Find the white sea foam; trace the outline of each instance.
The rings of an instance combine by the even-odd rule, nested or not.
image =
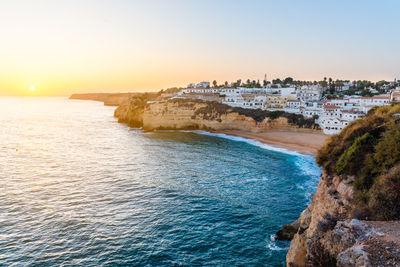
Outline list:
[[[307,156],[298,152],[283,148],[281,148],[266,144],[260,142],[256,140],[235,136],[229,135],[222,133],[212,133],[205,131],[198,130],[194,131],[190,131],[192,132],[204,135],[214,136],[231,140],[240,142],[244,142],[267,150],[278,152],[291,155],[302,156]]]
[[[142,128],[130,128],[130,130],[128,131],[135,132],[133,133],[142,135],[146,134],[151,134],[154,132],[147,132],[142,130]]]
[[[277,147],[259,142],[259,141],[242,137],[234,136],[222,133],[213,133],[205,131],[199,130],[158,130],[155,132],[189,132],[203,135],[219,137],[220,138],[228,139],[233,141],[242,142],[268,150],[286,154],[291,155],[297,156],[295,160],[295,164],[301,171],[305,175],[311,177],[303,183],[297,185],[298,188],[304,191],[304,193],[307,199],[311,200],[311,197],[315,190],[318,184],[319,178],[321,173],[321,169],[315,165],[315,159],[313,156],[301,154],[301,153],[287,149]],[[138,134],[149,134],[153,132],[145,132],[140,128],[134,128]]]
[[[277,147],[259,142],[259,141],[242,137],[237,136],[233,136],[222,133],[213,133],[205,131],[199,130],[156,130],[155,132],[189,132],[203,135],[219,137],[220,138],[228,139],[233,141],[242,142],[268,150],[296,156],[295,165],[300,169],[302,173],[310,177],[310,179],[307,179],[303,184],[297,184],[297,187],[303,191],[304,191],[305,197],[311,201],[312,194],[314,193],[318,183],[321,172],[321,169],[315,165],[315,159],[313,156],[301,154],[301,153],[287,149]],[[139,134],[150,134],[154,132],[145,132],[141,129],[143,128],[132,128],[132,130]],[[280,248],[273,243],[272,243],[267,246],[272,250],[280,250],[286,248]]]
[[[315,163],[315,159],[312,157],[298,157],[295,162],[296,166],[301,170],[301,172],[310,178],[301,184],[297,184],[298,188],[304,191],[305,196],[310,202],[312,194],[315,192],[320,178],[321,172],[321,168],[317,167]]]
[[[205,131],[195,130],[197,131],[189,131],[196,133],[210,136],[214,136],[231,140],[236,141],[243,142],[268,150],[296,156],[295,162],[296,166],[300,169],[302,173],[311,178],[300,184],[297,184],[297,187],[304,191],[305,197],[310,201],[313,193],[315,193],[318,183],[321,172],[321,168],[315,165],[315,157],[309,155],[305,155],[298,152],[283,148],[280,148],[262,143],[256,140],[235,136],[233,136],[221,133],[212,133]]]
[[[266,247],[271,250],[276,251],[284,250],[288,250],[289,248],[288,246],[282,247],[278,246],[276,239],[276,235],[272,234],[274,235],[271,235],[269,240],[267,240],[267,244]]]
[[[252,139],[236,136],[234,136],[222,133],[213,133],[201,130],[156,130],[153,132],[167,132],[165,133],[172,132],[188,132],[195,133],[203,135],[213,136],[227,139],[240,142],[244,142],[249,144],[255,146],[268,150],[282,153],[292,155],[305,157],[312,158],[313,160],[314,157],[302,154],[296,151],[291,150],[274,146],[272,145],[265,144],[259,141]],[[140,129],[142,128],[131,128],[133,129],[142,131],[143,134],[144,132]],[[150,132],[146,132],[147,133],[152,133]]]
[[[277,251],[282,250],[288,250],[288,248],[282,248],[277,245],[273,243],[269,243],[268,245],[267,243],[267,248],[271,250]]]

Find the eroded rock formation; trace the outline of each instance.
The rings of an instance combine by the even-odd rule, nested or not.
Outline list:
[[[317,191],[313,197],[313,200],[297,221],[299,222],[297,231],[293,238],[287,257],[287,266],[341,266],[345,267],[356,266],[399,266],[400,262],[400,238],[393,238],[393,234],[390,230],[397,229],[400,235],[400,222],[380,222],[380,227],[375,226],[376,222],[362,221],[352,218],[351,207],[354,192],[353,185],[354,177],[339,177],[335,175],[329,175],[324,172],[319,183]]]
[[[144,105],[140,105],[132,100],[127,100],[120,105],[115,111],[115,115],[120,122],[124,122],[134,127],[143,127],[143,130],[149,131],[159,129],[198,129],[218,131],[221,130],[240,130],[256,132],[265,131],[269,129],[286,129],[302,131],[314,131],[311,129],[305,129],[289,123],[287,118],[283,117],[271,118],[266,117],[259,122],[250,116],[242,115],[225,105],[199,101],[169,101],[150,103]]]

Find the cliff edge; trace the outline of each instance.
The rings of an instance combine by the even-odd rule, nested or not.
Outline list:
[[[316,192],[313,197],[312,201],[296,222],[283,228],[279,234],[284,237],[293,237],[287,257],[287,266],[400,266],[400,188],[400,105],[395,105],[377,108],[373,110],[364,118],[353,122],[339,134],[331,137],[320,150],[317,156],[317,163],[323,167],[323,172]],[[291,229],[292,234],[284,229]]]
[[[85,94],[72,94],[69,98],[69,99],[82,100],[90,100],[103,102],[105,106],[117,106],[121,104],[124,100],[129,99],[129,98],[139,94],[140,93],[87,93]]]
[[[160,129],[184,130],[193,129],[198,129],[215,131],[232,130],[240,130],[254,132],[258,132],[265,131],[269,129],[277,129],[307,131],[318,131],[319,127],[312,119],[306,119],[298,115],[286,113],[279,111],[275,112],[237,108],[233,108],[227,105],[215,102],[208,102],[197,100],[191,100],[179,99],[164,101],[158,101],[148,102],[140,98],[132,98],[125,101],[116,109],[114,114],[120,122],[128,123],[131,127],[142,127],[143,130],[150,131]]]

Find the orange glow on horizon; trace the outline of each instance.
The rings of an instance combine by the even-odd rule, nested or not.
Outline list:
[[[205,1],[184,1],[184,5],[174,1],[124,1],[116,3],[109,1],[59,1],[8,1],[0,1],[0,30],[1,34],[0,51],[0,95],[13,95],[68,96],[75,93],[156,91],[172,87],[183,87],[190,83],[215,80],[220,84],[238,80],[262,80],[267,73],[268,79],[291,77],[297,80],[322,80],[324,76],[336,79],[365,80],[379,81],[383,79],[391,81],[399,75],[399,57],[397,51],[398,35],[393,34],[399,25],[395,12],[398,8],[389,8],[382,3],[368,4],[385,16],[383,20],[371,20],[368,12],[359,12],[359,5],[350,1],[346,2],[348,13],[342,5],[333,5],[323,9],[327,12],[315,12],[316,4],[290,3],[290,7],[272,7],[287,4],[260,0],[257,4],[244,2],[226,5],[222,3],[210,5]],[[332,42],[332,37],[351,39],[346,45]],[[299,19],[295,16],[288,16],[287,11],[292,9],[304,15]],[[201,20],[193,11],[201,12],[204,16]],[[366,40],[366,31],[371,36],[381,36]],[[275,10],[265,17],[265,9]],[[33,84],[36,90],[28,90]]]

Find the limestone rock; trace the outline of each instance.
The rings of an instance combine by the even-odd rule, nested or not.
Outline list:
[[[294,222],[283,226],[276,234],[277,239],[280,240],[284,240],[288,241],[292,240],[294,236],[297,232],[300,226],[300,218]]]

